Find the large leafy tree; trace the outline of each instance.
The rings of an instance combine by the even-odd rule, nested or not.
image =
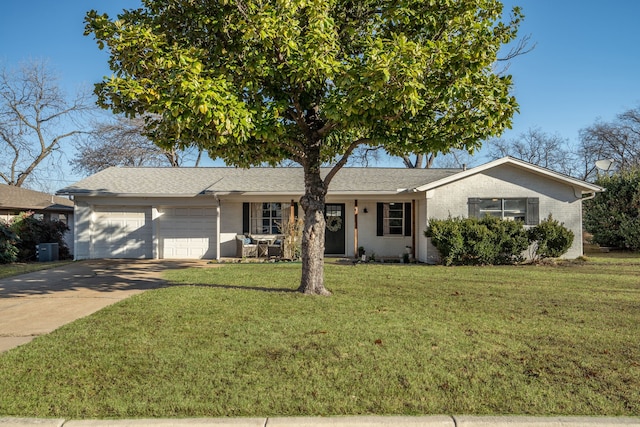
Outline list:
[[[494,0],[144,0],[142,9],[123,11],[115,20],[95,11],[88,12],[86,32],[94,35],[100,48],[108,47],[113,75],[96,86],[100,105],[121,114],[159,116],[162,120],[147,120],[148,133],[160,147],[193,142],[207,149],[211,157],[222,157],[228,164],[242,167],[291,159],[304,169],[304,194],[300,201],[304,214],[301,292],[313,294],[329,294],[324,286],[323,261],[325,228],[324,203],[329,183],[359,145],[383,146],[388,153],[399,156],[419,152],[441,152],[453,148],[474,149],[487,137],[498,135],[509,124],[518,104],[510,94],[511,76],[494,73],[493,66],[499,48],[514,39],[521,16],[517,7],[505,21],[502,2]],[[321,174],[320,165],[337,158],[328,174]]]

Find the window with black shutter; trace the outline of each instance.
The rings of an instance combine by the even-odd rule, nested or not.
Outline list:
[[[411,236],[411,203],[395,202],[389,203],[377,203],[377,236]]]
[[[523,222],[527,225],[537,225],[539,222],[539,198],[468,198],[468,207],[469,217],[481,218],[487,216],[492,216],[508,220],[518,220]]]

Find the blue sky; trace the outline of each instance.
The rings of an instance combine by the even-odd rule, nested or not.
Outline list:
[[[529,34],[537,45],[533,51],[513,61],[508,73],[513,74],[515,85],[514,93],[520,105],[520,114],[514,118],[514,128],[504,135],[508,138],[514,137],[532,127],[539,127],[545,132],[556,133],[572,141],[577,141],[579,130],[594,123],[595,119],[610,120],[623,111],[640,105],[640,33],[637,29],[637,21],[640,14],[640,2],[633,0],[610,0],[606,1],[582,0],[507,0],[505,6],[521,5],[526,16],[520,30],[521,35]]]
[[[512,61],[508,72],[514,76],[514,93],[520,105],[520,113],[514,117],[514,128],[506,132],[504,138],[513,139],[530,128],[537,127],[548,133],[557,134],[573,142],[578,140],[579,130],[593,123],[596,119],[610,120],[622,111],[640,105],[640,31],[636,30],[640,9],[640,1],[630,0],[504,0],[506,9],[519,4],[526,16],[520,30],[521,35],[529,34],[536,47],[533,51]],[[140,5],[139,0],[4,0],[0,8],[0,64],[12,68],[22,61],[30,59],[48,59],[49,67],[59,76],[61,85],[68,93],[72,93],[80,86],[90,86],[108,74],[107,53],[98,50],[93,38],[83,36],[85,12],[92,9],[114,16],[124,8],[134,8]],[[402,166],[401,160],[387,162],[389,166]]]

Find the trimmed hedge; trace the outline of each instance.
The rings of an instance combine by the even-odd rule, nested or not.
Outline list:
[[[535,249],[534,254],[536,259],[553,258],[559,257],[566,253],[573,243],[574,237],[574,233],[566,228],[563,224],[553,219],[551,213],[546,220],[540,221],[540,224],[528,231],[529,241],[535,245]]]
[[[573,233],[555,220],[550,216],[536,227],[526,230],[523,223],[519,221],[504,220],[488,216],[480,219],[459,217],[444,219],[431,219],[424,236],[431,238],[434,246],[439,250],[443,265],[505,265],[518,263],[524,261],[524,252],[535,242],[535,254],[536,258],[558,257],[567,252],[573,242]]]
[[[521,262],[524,258],[521,254],[528,248],[529,243],[526,231],[522,222],[516,221],[504,221],[498,218],[488,216],[481,219],[467,218],[431,219],[425,234],[438,249],[445,265],[487,265],[510,264]]]

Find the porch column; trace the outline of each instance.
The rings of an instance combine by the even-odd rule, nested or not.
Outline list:
[[[358,258],[358,246],[359,248],[358,241],[358,201],[359,200],[355,199],[354,204],[354,258]]]
[[[216,260],[220,262],[221,256],[221,203],[220,199],[216,196],[215,198],[216,202]]]
[[[290,229],[293,230],[293,226],[295,222],[295,202],[292,198],[290,204],[289,221]]]
[[[411,217],[412,225],[412,256],[413,260],[416,260],[416,247],[417,241],[416,237],[417,233],[416,224],[416,218],[417,214],[416,209],[416,201],[414,198],[412,201],[412,219]]]

